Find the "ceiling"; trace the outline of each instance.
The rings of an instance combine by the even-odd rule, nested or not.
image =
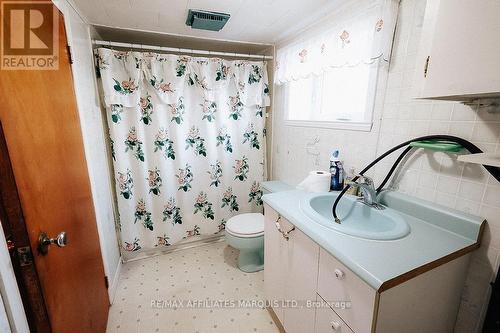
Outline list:
[[[133,29],[216,39],[257,43],[273,44],[288,37],[323,17],[346,0],[71,0],[79,11],[91,24],[120,28]],[[231,17],[225,27],[219,32],[215,32],[193,29],[185,25],[188,9],[198,9],[229,13]]]

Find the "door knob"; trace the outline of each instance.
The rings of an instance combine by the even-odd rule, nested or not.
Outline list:
[[[53,244],[58,246],[59,247],[65,247],[67,244],[67,236],[66,232],[63,231],[58,234],[56,238],[49,238],[45,232],[41,232],[39,236],[39,251],[44,255],[48,253],[48,249],[49,245]]]

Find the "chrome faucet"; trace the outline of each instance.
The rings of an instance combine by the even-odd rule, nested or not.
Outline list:
[[[356,182],[350,182],[349,185],[359,188],[363,196],[357,200],[373,208],[378,209],[384,209],[385,207],[381,205],[377,201],[377,194],[375,189],[373,180],[369,177],[362,175],[358,175],[358,178]]]

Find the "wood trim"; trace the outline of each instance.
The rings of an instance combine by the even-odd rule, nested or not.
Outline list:
[[[379,293],[394,287],[411,279],[417,276],[427,272],[437,267],[447,263],[479,248],[480,246],[480,241],[482,237],[486,223],[486,219],[481,224],[476,243],[461,249],[438,259],[416,268],[401,275],[384,282],[377,291]]]
[[[273,309],[269,306],[266,307],[266,308],[270,315],[273,321],[281,333],[286,333],[286,332],[283,326]]]
[[[31,249],[30,242],[23,214],[16,184],[8,152],[1,121],[0,122],[0,217],[6,238],[14,243],[14,249],[10,252],[11,260],[28,322],[31,331],[41,333],[51,331],[50,324],[41,287],[36,268],[33,261],[33,250]],[[31,262],[28,264],[21,264],[18,250],[28,248],[30,251],[29,255]]]

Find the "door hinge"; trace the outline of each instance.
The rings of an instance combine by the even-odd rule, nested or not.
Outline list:
[[[429,55],[426,59],[426,60],[424,68],[424,78],[428,77],[427,76],[429,64],[430,58],[430,57]]]
[[[69,45],[67,45],[67,49],[68,59],[70,64],[73,64],[73,59],[71,50],[71,46]]]
[[[109,289],[109,281],[107,276],[105,276],[104,279],[106,289]]]
[[[21,267],[27,266],[32,264],[33,260],[31,250],[29,246],[25,246],[27,247],[21,247],[17,248],[18,257],[19,263]]]

